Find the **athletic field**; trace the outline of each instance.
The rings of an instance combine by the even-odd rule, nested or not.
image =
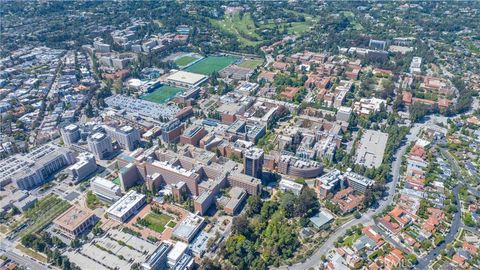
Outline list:
[[[139,98],[149,101],[161,104],[165,103],[175,96],[178,92],[180,92],[184,91],[184,89],[170,86],[166,85],[164,85],[151,92],[143,95]]]
[[[234,56],[209,56],[192,65],[185,70],[187,71],[206,75],[210,75],[214,72],[217,71],[217,72],[223,69],[233,63],[237,61],[239,58]]]
[[[175,63],[176,64],[181,67],[184,66],[186,66],[193,62],[197,60],[198,58],[191,56],[187,55],[179,58],[174,61]]]
[[[263,63],[263,60],[261,59],[247,59],[238,65],[241,67],[249,68],[254,69],[256,68]]]

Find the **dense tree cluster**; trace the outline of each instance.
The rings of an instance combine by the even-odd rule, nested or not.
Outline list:
[[[47,232],[43,232],[38,235],[34,234],[28,234],[21,238],[21,242],[25,247],[30,248],[39,252],[46,254],[49,261],[50,262],[64,270],[77,270],[81,269],[69,261],[67,257],[61,254],[60,249],[64,248],[65,244],[57,237],[51,237]]]
[[[234,218],[232,225],[232,234],[227,240],[221,252],[222,257],[238,269],[266,269],[268,265],[272,265],[279,266],[285,260],[293,257],[295,252],[300,244],[297,234],[300,226],[297,220],[305,219],[318,212],[319,207],[319,203],[315,193],[312,189],[305,188],[298,197],[289,192],[282,193],[277,198],[267,201],[263,201],[257,196],[253,196],[248,199],[248,207],[245,214]],[[209,269],[216,269],[215,266],[219,263],[208,262]]]

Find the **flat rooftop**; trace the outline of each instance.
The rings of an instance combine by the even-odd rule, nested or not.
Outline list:
[[[113,215],[116,216],[120,217],[124,215],[135,205],[143,199],[144,199],[145,195],[141,194],[138,194],[135,190],[131,190],[121,198],[107,210],[108,213]]]
[[[94,134],[90,137],[94,140],[99,141],[103,139],[103,137],[104,139],[106,135],[103,133],[101,133],[99,132]]]
[[[167,80],[175,81],[188,84],[195,85],[204,80],[208,77],[207,76],[195,73],[193,73],[185,71],[178,71],[173,73],[167,77]]]
[[[373,130],[366,130],[361,139],[357,150],[356,163],[363,165],[368,168],[378,168],[382,164],[384,153],[388,138],[388,134]]]
[[[204,218],[194,214],[192,214],[188,216],[174,229],[173,234],[175,236],[186,239],[190,239],[196,232],[201,225],[203,224],[204,220]]]
[[[56,224],[71,231],[72,231],[80,225],[82,224],[89,219],[94,215],[90,210],[74,205],[54,220],[54,224]]]

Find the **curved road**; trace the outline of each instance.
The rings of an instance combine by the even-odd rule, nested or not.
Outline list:
[[[453,190],[454,197],[456,202],[457,210],[454,216],[450,230],[445,237],[445,241],[438,246],[431,250],[427,255],[420,259],[418,265],[419,269],[426,269],[432,260],[436,258],[441,250],[445,248],[446,244],[453,242],[454,239],[459,230],[462,226],[461,213],[461,206],[458,195],[459,191],[460,185],[457,184]],[[463,178],[460,172],[461,170],[458,164],[454,159],[449,152],[442,149],[441,151],[447,159],[449,164],[452,168],[458,179],[462,179],[461,183],[467,183]]]
[[[382,212],[385,208],[393,202],[396,186],[398,182],[402,157],[405,153],[408,146],[411,142],[417,140],[417,136],[421,128],[425,125],[429,124],[434,118],[430,121],[420,124],[416,124],[411,128],[410,132],[406,137],[406,142],[399,148],[394,156],[394,161],[391,167],[392,181],[386,184],[388,194],[387,198],[379,201],[379,206],[375,209],[370,209],[368,212],[364,213],[360,219],[353,219],[336,229],[328,238],[312,255],[303,262],[287,267],[287,269],[296,270],[302,270],[312,268],[319,266],[321,255],[325,254],[326,255],[328,251],[334,247],[334,243],[338,237],[343,236],[347,230],[359,224],[366,225],[374,225],[373,216],[378,213]]]
[[[458,231],[461,226],[461,207],[458,194],[460,186],[458,185],[454,187],[453,192],[457,207],[457,211],[454,216],[450,230],[445,237],[445,240],[441,244],[430,251],[427,255],[422,258],[418,260],[418,264],[416,266],[417,269],[427,269],[431,261],[436,258],[442,249],[444,249],[447,244],[453,242]]]

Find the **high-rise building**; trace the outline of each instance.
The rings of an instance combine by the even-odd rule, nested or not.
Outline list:
[[[245,151],[244,155],[244,159],[243,163],[244,167],[244,171],[243,173],[250,176],[261,179],[262,175],[263,168],[264,154],[263,150],[262,150],[258,148],[252,148]]]
[[[97,168],[97,166],[94,155],[88,152],[84,152],[80,154],[79,154],[77,158],[77,162],[73,165],[70,168],[71,171],[74,177],[74,181],[77,182],[81,181],[85,179],[94,172]]]
[[[112,138],[117,141],[120,146],[121,147],[126,150],[133,151],[138,145],[140,141],[140,134],[138,130],[130,126],[124,126],[122,127],[117,129],[108,127],[106,130],[107,134]]]
[[[113,150],[111,137],[103,133],[97,132],[99,133],[95,133],[87,138],[88,145],[90,150],[95,156],[98,159],[103,159],[107,157]]]
[[[72,145],[72,144],[77,142],[80,138],[80,130],[78,126],[73,124],[70,124],[62,129],[61,131],[62,139],[65,145],[68,146]]]

